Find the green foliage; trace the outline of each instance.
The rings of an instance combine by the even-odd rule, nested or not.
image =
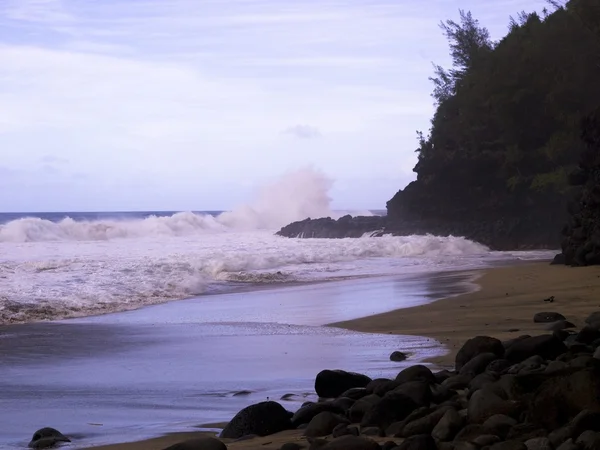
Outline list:
[[[437,106],[428,136],[418,132],[418,162],[414,169],[420,180],[427,180],[427,185],[448,197],[460,198],[475,205],[485,203],[487,198],[510,198],[510,202],[531,202],[531,196],[553,193],[562,194],[567,187],[567,173],[577,162],[582,146],[579,136],[580,117],[600,105],[600,0],[572,0],[566,3],[550,0],[550,11],[544,10],[541,14],[521,12],[510,19],[508,35],[496,43],[490,41],[489,34],[469,12],[459,11],[460,21],[442,21],[441,28],[448,40],[453,63],[450,70],[434,65],[433,94]]]

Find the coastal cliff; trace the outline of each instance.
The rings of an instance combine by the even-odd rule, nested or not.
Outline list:
[[[416,180],[397,192],[387,203],[387,217],[368,220],[364,218],[308,221],[287,225],[278,234],[291,237],[348,237],[370,231],[400,235],[423,233],[464,236],[498,250],[560,247],[562,228],[568,217],[568,203],[578,190],[569,181],[569,174],[575,170],[586,145],[580,138],[580,119],[597,108],[600,103],[600,5],[594,0],[571,0],[567,4],[539,14],[522,12],[510,20],[508,34],[498,42],[491,41],[488,31],[468,12],[460,11],[460,21],[445,21],[440,26],[448,39],[453,65],[449,70],[435,65],[432,95],[437,106],[428,135],[418,131],[418,161],[414,168]]]

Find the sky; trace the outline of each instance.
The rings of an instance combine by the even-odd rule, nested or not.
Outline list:
[[[291,170],[311,166],[335,180],[330,194],[334,208],[382,209],[395,192],[414,178],[416,130],[428,131],[434,108],[431,92],[432,61],[449,67],[448,45],[438,25],[441,20],[458,18],[458,9],[470,10],[497,40],[506,34],[509,16],[521,11],[542,10],[545,0],[461,0],[83,0],[3,0],[0,7],[0,211],[187,210],[226,210],[248,201],[257,188]]]

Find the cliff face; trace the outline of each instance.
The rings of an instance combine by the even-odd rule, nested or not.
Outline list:
[[[577,169],[572,172],[569,178],[570,184],[575,187],[573,197],[568,206],[569,218],[562,231],[563,239],[561,243],[562,253],[555,258],[555,263],[577,266],[600,264],[600,108],[583,120],[581,137],[587,148],[582,154]]]

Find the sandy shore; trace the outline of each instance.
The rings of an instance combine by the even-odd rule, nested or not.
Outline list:
[[[364,332],[428,336],[445,344],[449,350],[448,354],[435,360],[436,364],[452,366],[455,353],[465,340],[477,335],[489,335],[503,339],[525,334],[541,334],[545,325],[532,323],[533,314],[543,311],[553,311],[561,313],[579,327],[587,314],[600,309],[600,267],[572,268],[561,266],[551,266],[545,262],[535,264],[504,267],[481,271],[481,276],[476,280],[481,289],[467,294],[440,300],[430,304],[398,310],[359,319],[335,323],[329,325]],[[170,445],[202,433],[186,433],[170,435],[141,442],[95,447],[96,450],[161,450]],[[276,435],[245,441],[228,443],[229,449],[248,449],[253,448],[276,449],[283,443],[303,440],[299,431],[291,431]],[[543,300],[554,295],[554,301],[550,303]]]

